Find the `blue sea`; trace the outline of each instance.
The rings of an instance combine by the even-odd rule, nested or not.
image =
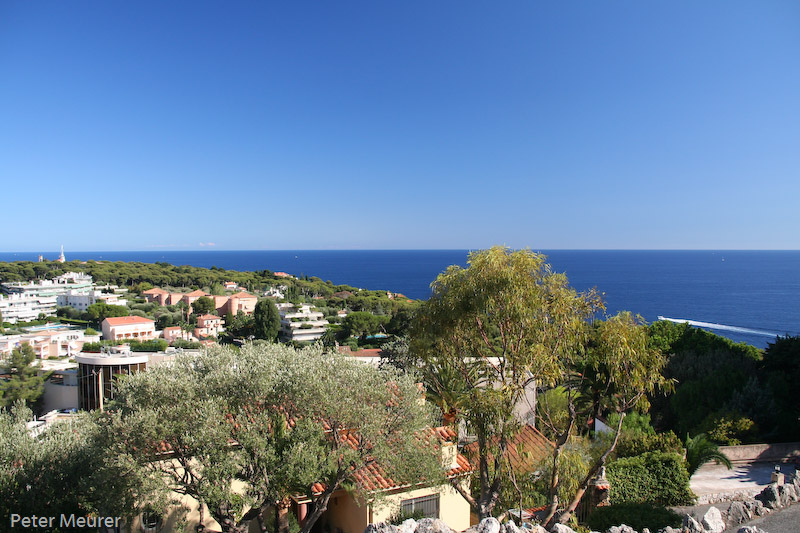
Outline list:
[[[554,271],[565,272],[574,288],[584,290],[594,287],[604,294],[608,313],[626,310],[642,315],[649,323],[663,317],[691,322],[737,341],[764,347],[779,334],[800,335],[800,251],[618,251],[554,250],[544,251]],[[152,251],[130,252],[66,252],[67,259],[89,260],[157,262],[244,271],[261,270],[284,271],[297,276],[306,275],[366,289],[383,289],[402,293],[412,298],[425,299],[430,295],[430,283],[450,264],[466,265],[468,250],[299,251]],[[0,253],[0,261],[37,260],[37,253]],[[59,253],[46,254],[47,259],[55,259]]]

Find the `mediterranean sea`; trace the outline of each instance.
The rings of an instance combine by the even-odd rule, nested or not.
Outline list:
[[[572,286],[580,291],[596,287],[604,296],[608,315],[627,309],[641,315],[650,323],[661,317],[686,321],[737,341],[764,347],[778,335],[800,335],[800,251],[645,251],[554,250],[544,251],[554,271],[565,272]],[[270,270],[287,272],[296,276],[306,275],[366,289],[385,289],[417,299],[426,299],[430,294],[430,283],[450,264],[466,266],[468,250],[216,251],[67,252],[67,260],[163,262],[209,268],[213,266],[238,271]],[[37,253],[0,253],[0,261],[37,260]],[[58,256],[57,252],[44,256],[52,260]]]

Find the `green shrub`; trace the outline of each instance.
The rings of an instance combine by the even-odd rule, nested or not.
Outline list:
[[[668,526],[676,528],[681,527],[681,516],[669,509],[645,503],[623,503],[604,507],[598,507],[588,517],[587,524],[592,530],[605,531],[610,527],[625,524],[638,531],[648,527],[652,532]]]
[[[700,429],[707,435],[709,439],[721,445],[729,445],[733,446],[742,444],[742,442],[755,442],[759,433],[759,429],[753,420],[739,413],[727,411],[722,411],[709,414],[700,426]]]
[[[689,476],[683,458],[676,453],[660,452],[648,452],[637,456],[619,459],[608,464],[607,475],[611,485],[610,496],[612,504],[633,503],[647,503],[661,505],[687,505],[693,502],[694,496],[689,487]]]
[[[634,457],[644,453],[657,451],[678,453],[679,455],[683,455],[684,451],[683,445],[678,437],[670,430],[665,433],[657,433],[649,434],[645,433],[627,434],[624,431],[613,454],[618,458],[629,457]]]

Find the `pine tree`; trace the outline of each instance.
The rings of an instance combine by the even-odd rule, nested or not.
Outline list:
[[[23,344],[22,346],[13,350],[10,359],[7,363],[9,377],[7,381],[0,383],[0,406],[9,407],[17,400],[24,400],[27,406],[31,407],[40,399],[44,392],[44,384],[50,373],[41,373],[40,365],[34,362],[36,358],[33,348],[28,344]]]

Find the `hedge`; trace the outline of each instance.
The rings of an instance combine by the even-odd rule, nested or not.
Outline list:
[[[683,458],[675,453],[655,451],[610,462],[607,469],[607,476],[611,485],[610,496],[612,505],[627,503],[645,503],[668,506],[686,505],[693,504],[694,496],[689,487],[689,476]]]

